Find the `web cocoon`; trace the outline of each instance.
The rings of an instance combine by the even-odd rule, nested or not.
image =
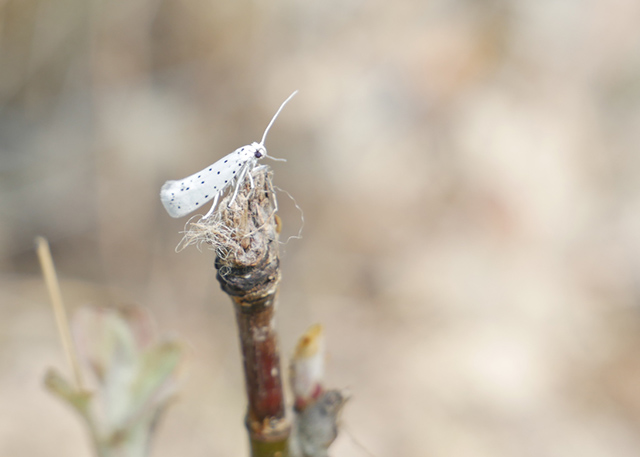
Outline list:
[[[183,238],[175,249],[179,252],[192,244],[201,249],[204,244],[215,251],[219,262],[236,268],[238,264],[252,266],[260,259],[268,244],[278,239],[276,216],[277,203],[272,182],[273,173],[269,167],[262,165],[251,170],[251,179],[247,178],[241,183],[235,199],[231,202],[234,193],[233,188],[222,198],[213,214],[208,219],[200,215],[192,217],[186,224]],[[224,274],[223,267],[219,273]]]

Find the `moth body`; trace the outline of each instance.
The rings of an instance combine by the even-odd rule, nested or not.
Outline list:
[[[268,157],[264,142],[271,126],[284,106],[298,91],[294,91],[282,104],[265,130],[260,143],[255,142],[237,149],[206,168],[183,179],[166,181],[161,190],[160,195],[161,201],[170,216],[176,218],[183,217],[200,208],[205,204],[213,199],[214,204],[205,217],[209,217],[213,212],[219,199],[232,184],[236,183],[234,194],[229,205],[234,201],[240,186],[259,160],[264,157]]]
[[[266,151],[264,147],[256,142],[242,147],[227,155],[208,167],[181,180],[174,180],[168,181],[162,186],[160,194],[161,200],[165,208],[171,217],[177,218],[182,217],[198,209],[215,197],[220,196],[242,175],[248,172],[254,167],[258,160],[266,155]]]

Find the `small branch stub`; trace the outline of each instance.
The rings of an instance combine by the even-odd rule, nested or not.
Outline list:
[[[293,390],[295,401],[294,409],[295,415],[294,420],[295,430],[290,441],[290,455],[298,457],[327,457],[329,448],[338,435],[340,413],[349,397],[346,390],[331,389],[327,390],[324,385],[325,369],[324,363],[325,357],[325,339],[321,324],[314,324],[300,338],[296,347],[290,366],[291,385]]]
[[[325,344],[323,330],[321,324],[315,324],[308,329],[299,340],[290,364],[290,374],[291,384],[294,396],[294,406],[297,412],[303,411],[309,404],[314,402],[324,392],[325,360]]]
[[[182,242],[182,246],[205,242],[216,251],[217,278],[223,290],[231,297],[235,308],[243,359],[248,400],[247,425],[250,434],[253,457],[286,456],[290,425],[286,418],[277,334],[275,328],[275,306],[280,278],[278,243],[278,225],[275,214],[277,206],[272,184],[272,172],[265,166],[258,166],[251,171],[251,178],[245,180],[230,207],[231,195],[222,200],[218,209],[211,217],[191,224]]]

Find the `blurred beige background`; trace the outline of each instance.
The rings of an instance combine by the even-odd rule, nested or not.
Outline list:
[[[348,1],[0,0],[0,456],[89,456],[90,448],[79,421],[66,406],[42,390],[41,379],[48,366],[66,369],[32,244],[36,234],[49,238],[69,308],[86,303],[140,303],[152,309],[161,331],[187,340],[191,353],[178,400],[167,413],[155,443],[154,456],[246,456],[243,385],[232,308],[214,278],[213,253],[191,249],[175,254],[186,219],[172,220],[159,203],[158,192],[164,180],[184,178],[242,145],[258,140],[278,105],[295,89],[301,90],[276,121],[266,143],[271,155],[287,158],[287,163],[267,162],[276,172],[276,184],[292,194],[304,212],[303,238],[282,246],[283,277],[278,318],[283,355],[290,355],[298,335],[314,322],[322,322],[327,332],[329,385],[350,388],[354,395],[342,418],[350,432],[376,456],[481,457],[639,456],[640,440],[640,3],[636,0],[520,0]],[[301,216],[283,193],[279,198],[286,235],[297,233]],[[332,448],[334,457],[367,455],[344,433]]]

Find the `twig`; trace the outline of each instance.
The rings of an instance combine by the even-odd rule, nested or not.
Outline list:
[[[261,166],[252,170],[253,189],[249,178],[242,186],[232,205],[228,208],[231,195],[220,202],[220,208],[214,217],[192,226],[191,236],[211,244],[216,252],[217,278],[222,288],[231,298],[235,309],[243,359],[248,402],[246,424],[249,432],[253,457],[287,457],[287,443],[291,427],[286,417],[277,334],[275,327],[275,305],[280,277],[278,246],[278,225],[275,217],[276,203],[268,167]]]

